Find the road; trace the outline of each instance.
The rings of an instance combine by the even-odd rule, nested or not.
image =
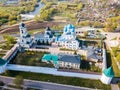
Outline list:
[[[108,32],[100,32],[104,35],[106,35],[108,41],[109,41],[114,38],[117,37],[119,37],[120,35],[120,33]]]
[[[24,79],[24,84],[25,86],[38,88],[42,90],[93,90],[93,89],[81,87],[74,86],[68,85],[59,84],[47,82],[37,81]],[[7,84],[9,83],[13,83],[14,78],[10,77],[0,76],[0,81],[2,81]]]
[[[119,90],[119,89],[118,85],[114,84],[111,84],[111,90]]]

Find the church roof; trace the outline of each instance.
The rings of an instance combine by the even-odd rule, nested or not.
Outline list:
[[[113,67],[110,67],[106,69],[102,72],[108,77],[114,77],[114,72],[112,68]]]
[[[0,66],[4,65],[7,61],[1,58],[0,59]]]
[[[80,56],[76,55],[64,55],[60,57],[59,61],[67,62],[72,63],[80,64]]]
[[[70,29],[73,29],[74,27],[74,25],[70,24],[69,23],[66,27]]]
[[[51,31],[50,27],[48,27],[47,26],[46,31]]]
[[[72,33],[73,31],[74,33],[75,29],[74,25],[70,24],[66,25],[64,28],[64,32],[68,32],[66,31],[71,30]]]
[[[19,24],[23,27],[25,27],[25,24],[23,23]]]

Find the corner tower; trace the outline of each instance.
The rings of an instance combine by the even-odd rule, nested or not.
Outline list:
[[[101,81],[105,84],[110,84],[112,80],[114,77],[114,73],[112,67],[110,67],[106,69],[105,68],[102,74]]]

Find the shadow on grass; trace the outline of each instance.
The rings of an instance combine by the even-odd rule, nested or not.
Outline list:
[[[107,60],[107,68],[111,66],[112,66],[112,64],[111,55],[109,51],[108,50],[106,54]]]
[[[86,60],[81,60],[81,63],[80,68],[83,69],[90,70],[90,66],[89,62],[85,61]]]
[[[113,78],[111,83],[113,84],[117,84],[120,83],[120,77],[115,77]]]

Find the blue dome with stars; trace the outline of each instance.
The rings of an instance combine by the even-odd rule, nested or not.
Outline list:
[[[74,32],[75,32],[75,28],[74,25],[70,24],[66,25],[64,28],[64,32],[69,32],[67,31]]]

